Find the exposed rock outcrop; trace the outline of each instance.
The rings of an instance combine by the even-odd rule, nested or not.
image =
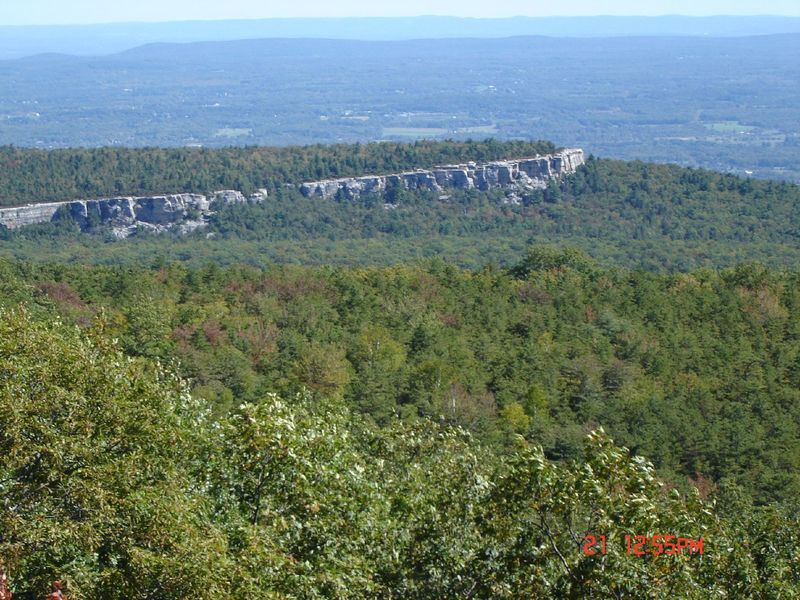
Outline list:
[[[260,203],[268,198],[268,191],[262,188],[247,197],[241,192],[237,190],[224,190],[213,192],[213,201],[219,202],[225,205],[233,204],[254,203]]]
[[[162,231],[189,220],[203,219],[209,212],[211,204],[205,195],[193,194],[175,194],[170,195],[143,197],[122,197],[92,200],[78,200],[58,203],[34,204],[19,207],[0,209],[0,225],[13,229],[36,223],[55,221],[66,218],[71,218],[84,230],[100,224],[111,226],[116,237],[126,237],[140,228],[155,231]]]
[[[214,200],[221,202],[226,205],[231,204],[239,204],[246,203],[247,200],[241,191],[236,190],[222,190],[214,193]]]
[[[266,189],[260,189],[248,197],[236,190],[222,190],[211,193],[211,200],[201,194],[179,194],[142,197],[123,197],[36,204],[0,209],[0,226],[15,229],[33,224],[72,218],[84,231],[99,225],[110,225],[115,237],[124,238],[139,230],[159,232],[174,228],[181,233],[187,233],[206,226],[212,205],[219,206],[263,202],[269,197]],[[478,189],[509,188],[509,202],[516,202],[517,192],[526,189],[545,188],[549,180],[573,173],[585,160],[581,149],[568,149],[554,154],[521,159],[443,166],[400,173],[325,180],[304,183],[299,186],[300,192],[307,197],[331,198],[339,196],[352,199],[363,194],[381,194],[392,188],[398,187],[410,190]]]
[[[51,203],[31,204],[17,207],[0,209],[0,224],[12,229],[43,222],[48,222],[53,220],[54,215],[67,203],[59,202]]]
[[[583,151],[579,149],[567,149],[558,153],[535,157],[491,162],[483,164],[470,163],[459,165],[446,165],[427,170],[419,170],[394,174],[332,179],[303,183],[300,187],[301,194],[308,197],[332,198],[338,196],[351,199],[364,194],[381,193],[394,186],[400,186],[409,190],[427,189],[436,190],[451,188],[487,190],[500,187],[510,187],[534,189],[546,187],[549,180],[573,173],[584,161]]]
[[[184,219],[193,211],[200,213],[208,212],[210,204],[205,196],[193,194],[179,194],[167,196],[160,196],[135,199],[135,220],[151,224],[165,226],[175,223]]]

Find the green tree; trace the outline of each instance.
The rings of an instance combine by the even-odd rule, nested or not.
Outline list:
[[[208,516],[206,501],[192,482],[190,458],[197,453],[195,434],[201,416],[178,379],[152,364],[129,358],[104,341],[93,341],[73,327],[34,321],[24,310],[0,311],[0,553],[21,598],[41,597],[53,579],[64,579],[75,598],[181,598],[222,594],[226,584],[226,544]]]

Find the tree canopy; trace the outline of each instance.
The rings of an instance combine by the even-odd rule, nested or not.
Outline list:
[[[788,512],[754,510],[732,489],[731,498],[702,499],[697,489],[685,495],[665,487],[647,462],[614,445],[601,430],[588,435],[581,457],[558,464],[549,461],[538,447],[519,439],[511,452],[501,458],[488,452],[464,431],[425,421],[376,429],[335,401],[316,400],[307,394],[288,401],[269,394],[215,421],[189,398],[180,381],[149,359],[125,357],[98,326],[86,333],[63,323],[36,320],[23,310],[0,312],[0,554],[18,598],[38,598],[49,579],[63,579],[72,598],[458,598],[584,597],[588,594],[622,598],[658,597],[679,592],[683,598],[734,597],[789,598],[799,585],[796,520]],[[623,536],[667,534],[703,541],[703,549],[649,557],[627,553]],[[586,553],[586,534],[607,536],[606,553]]]

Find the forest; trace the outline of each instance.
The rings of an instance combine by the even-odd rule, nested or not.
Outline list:
[[[142,234],[118,243],[107,227],[87,236],[67,221],[28,227],[15,231],[0,230],[0,257],[39,262],[148,265],[157,259],[200,267],[206,264],[268,266],[274,263],[316,265],[390,265],[437,257],[474,270],[492,262],[506,267],[522,259],[530,242],[577,247],[602,264],[659,271],[687,271],[698,267],[717,268],[755,260],[774,267],[791,267],[800,259],[797,242],[800,225],[800,187],[791,183],[758,180],[699,169],[589,157],[585,168],[544,190],[508,191],[452,190],[447,193],[403,191],[388,198],[367,195],[355,200],[326,201],[304,198],[293,185],[320,178],[390,172],[439,164],[535,155],[555,150],[551,143],[482,141],[207,150],[167,149],[90,149],[46,151],[6,147],[0,150],[0,202],[10,205],[29,202],[174,192],[206,193],[231,187],[249,193],[262,187],[269,191],[268,201],[258,205],[218,206],[207,227],[190,236]]]
[[[0,318],[0,491],[4,498],[0,555],[22,584],[20,597],[58,575],[82,597],[405,597],[623,597],[661,597],[662,590],[679,590],[684,598],[732,597],[791,598],[798,588],[797,506],[799,441],[798,273],[749,264],[726,270],[670,274],[602,268],[579,251],[532,246],[525,259],[509,269],[462,270],[442,261],[388,268],[286,267],[187,268],[178,264],[150,268],[42,266],[5,262],[0,269],[4,304]],[[704,555],[638,556],[625,552],[624,536],[657,534],[704,539]],[[607,555],[584,554],[584,534],[606,535]]]
[[[200,191],[250,182],[271,192],[264,204],[220,207],[199,236],[144,235],[113,242],[104,230],[80,234],[68,220],[0,233],[0,566],[17,600],[41,598],[58,579],[71,599],[312,598],[732,598],[800,598],[800,272],[797,268],[798,186],[672,166],[591,158],[574,176],[514,199],[503,190],[454,192],[445,200],[426,192],[312,202],[281,184],[318,176],[405,168],[553,149],[551,144],[485,141],[270,149],[41,151],[4,147],[0,164],[2,197],[43,198],[64,186],[79,196],[106,194],[117,178],[138,194],[177,184],[181,191]]]

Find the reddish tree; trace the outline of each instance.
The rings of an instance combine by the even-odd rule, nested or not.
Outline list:
[[[7,583],[7,577],[4,569],[0,566],[0,600],[11,600],[13,595],[9,589]]]
[[[62,589],[62,585],[60,581],[56,581],[52,583],[53,587],[53,592],[47,596],[47,600],[68,600],[68,597],[63,593]]]

